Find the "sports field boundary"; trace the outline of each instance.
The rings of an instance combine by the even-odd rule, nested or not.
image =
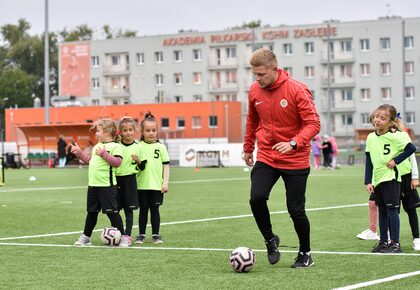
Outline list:
[[[161,223],[161,226],[173,225],[194,223],[215,221],[232,219],[247,218],[254,216],[251,214],[245,214],[243,215],[229,216],[208,218],[189,220],[169,222],[165,222]],[[81,234],[83,231],[73,231],[71,232],[64,232],[48,234],[43,234],[27,236],[9,237],[0,238],[0,241],[24,239],[40,238],[45,237],[60,236],[77,234]],[[367,206],[367,202],[362,204],[343,205],[337,206],[329,206],[329,207],[306,209],[307,212],[311,212],[318,211],[339,209],[356,207]],[[284,211],[277,211],[271,212],[271,215],[280,214],[285,214],[289,212],[282,210]],[[102,231],[102,229],[98,229],[93,232],[98,232]],[[133,228],[137,228],[139,226],[133,226]]]
[[[418,271],[410,272],[408,273],[395,275],[384,278],[374,280],[365,282],[363,282],[338,288],[334,288],[333,290],[347,290],[363,288],[363,287],[375,285],[402,279],[414,276],[420,275],[420,270]]]

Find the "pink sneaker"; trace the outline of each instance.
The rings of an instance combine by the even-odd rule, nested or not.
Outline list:
[[[131,245],[132,244],[132,240],[130,236],[126,235],[123,235],[121,238],[119,245],[121,247],[127,247]]]

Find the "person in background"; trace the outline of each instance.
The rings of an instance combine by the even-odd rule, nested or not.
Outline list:
[[[278,68],[276,56],[271,50],[262,48],[255,51],[250,60],[252,71],[255,76],[256,80],[250,87],[244,146],[244,160],[248,166],[253,166],[251,174],[250,206],[257,225],[265,241],[269,264],[276,264],[280,259],[280,253],[278,249],[280,242],[279,236],[273,233],[269,209],[267,204],[272,188],[281,176],[285,186],[287,208],[299,240],[299,250],[292,268],[308,268],[314,264],[310,251],[310,223],[305,211],[305,198],[307,179],[310,172],[310,158],[311,140],[320,132],[320,120],[310,91],[307,86],[291,78],[286,71]],[[253,154],[257,140],[257,160],[255,164]]]
[[[316,170],[320,169],[321,161],[321,155],[322,151],[321,138],[319,135],[316,135],[312,141],[312,145],[311,148],[313,156],[314,168]]]
[[[331,143],[332,149],[332,153],[330,158],[331,162],[331,167],[335,169],[339,166],[337,162],[338,152],[338,145],[336,141],[335,137],[331,136],[329,138],[329,142]]]
[[[67,144],[64,139],[64,137],[63,135],[59,135],[59,138],[57,144],[57,155],[59,163],[58,166],[60,168],[64,168],[66,164],[66,152]]]
[[[329,137],[328,135],[324,135],[322,145],[323,161],[323,165],[324,169],[332,169],[332,159],[333,151],[331,142],[329,141]]]

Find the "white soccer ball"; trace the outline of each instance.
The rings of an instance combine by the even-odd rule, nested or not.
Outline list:
[[[246,247],[238,247],[231,252],[230,257],[230,264],[234,271],[239,272],[249,272],[254,266],[256,261],[256,257],[254,252],[250,249]]]
[[[121,237],[121,233],[117,228],[111,227],[107,227],[102,230],[100,238],[101,240],[104,245],[115,246],[119,245]]]

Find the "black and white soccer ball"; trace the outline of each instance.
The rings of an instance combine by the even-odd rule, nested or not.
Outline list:
[[[102,242],[104,245],[115,246],[119,245],[121,238],[121,233],[117,228],[113,227],[105,227],[101,233],[100,238]]]
[[[234,271],[239,272],[249,272],[254,266],[256,261],[256,257],[254,252],[250,249],[246,247],[238,247],[231,252],[230,257],[230,264]]]

